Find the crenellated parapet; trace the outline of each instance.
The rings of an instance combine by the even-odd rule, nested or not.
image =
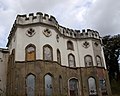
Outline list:
[[[67,28],[64,27],[59,25],[55,17],[54,17],[50,15],[41,13],[42,12],[38,12],[35,14],[31,13],[27,16],[28,15],[18,15],[15,22],[16,24],[23,25],[30,24],[41,23],[53,26],[57,28],[62,35],[74,38],[86,38],[90,37],[99,39],[99,37],[100,37],[98,32],[90,29],[85,30],[84,28],[82,31],[78,30],[75,30]]]
[[[86,29],[81,30],[83,31],[77,30],[75,30],[67,28],[60,26],[59,25],[58,29],[61,33],[62,34],[65,36],[75,38],[81,39],[86,38],[93,38],[100,39],[99,33],[97,31],[89,29],[84,30]]]
[[[41,23],[49,24],[50,25],[54,25],[54,26],[58,24],[57,19],[56,21],[55,17],[47,15],[49,14],[44,14],[40,12],[35,13],[37,14],[31,13],[27,16],[26,14],[24,15],[18,15],[16,19],[16,24],[26,25],[27,24]]]
[[[80,38],[87,38],[92,37],[93,38],[100,39],[99,33],[98,32],[94,30],[88,29],[85,30],[84,28],[81,33],[79,35]]]
[[[31,13],[28,15],[24,14],[26,15],[17,15],[16,19],[14,23],[8,38],[8,42],[7,47],[9,43],[10,42],[12,37],[14,34],[17,27],[16,26],[16,25],[20,25],[25,26],[23,25],[38,24],[44,24],[49,26],[49,25],[54,27],[58,30],[61,35],[68,37],[80,39],[87,38],[93,38],[100,39],[99,33],[96,31],[89,29],[85,30],[84,28],[82,31],[78,30],[75,30],[67,28],[64,27],[59,25],[55,17],[50,15],[41,13],[42,12],[38,12],[35,14]]]

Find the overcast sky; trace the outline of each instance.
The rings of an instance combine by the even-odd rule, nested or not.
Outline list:
[[[18,13],[19,14],[24,14],[40,12],[46,13],[52,15],[56,18],[60,25],[62,25],[62,26],[74,29],[81,29],[79,30],[86,28],[84,29],[90,28],[94,30],[96,30],[102,35],[100,36],[111,35],[120,34],[119,29],[120,31],[120,0],[0,0],[0,47],[5,47],[7,42],[7,38],[8,36],[14,21]]]

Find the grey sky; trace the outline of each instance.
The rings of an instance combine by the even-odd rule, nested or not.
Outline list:
[[[19,14],[24,14],[40,12],[47,13],[51,15],[55,16],[60,25],[74,29],[81,29],[79,30],[86,28],[84,29],[90,28],[99,31],[102,36],[109,35],[120,34],[119,29],[120,31],[120,0],[0,0],[0,42],[0,47],[5,47],[7,42],[7,38],[14,21],[18,13]]]

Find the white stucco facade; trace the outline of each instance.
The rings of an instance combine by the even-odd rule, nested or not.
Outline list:
[[[101,45],[100,37],[98,33],[98,32],[89,29],[86,31],[85,29],[84,32],[78,32],[75,30],[70,29],[62,27],[63,26],[58,25],[57,21],[54,19],[50,21],[49,19],[52,18],[44,14],[44,16],[40,14],[40,15],[37,14],[35,19],[31,19],[34,18],[33,14],[31,15],[30,13],[29,17],[19,16],[17,17],[16,22],[17,26],[15,28],[13,37],[11,38],[11,42],[9,42],[9,46],[10,54],[14,48],[15,50],[15,61],[25,61],[25,50],[26,46],[30,44],[34,44],[36,48],[36,60],[38,59],[43,60],[43,46],[47,44],[51,46],[53,50],[53,61],[57,61],[57,49],[59,49],[61,54],[61,64],[64,66],[68,66],[68,54],[72,53],[75,57],[76,68],[77,67],[85,67],[85,62],[84,58],[87,54],[88,55],[92,56],[93,62],[93,66],[97,66],[96,63],[96,57],[97,55],[101,57],[101,60],[104,67],[106,68],[104,59],[103,52]],[[67,41],[71,41],[73,43],[74,49],[75,50],[68,50],[67,47]],[[43,32],[45,29],[49,29],[51,33],[51,35],[52,36],[48,37],[43,34]],[[30,28],[34,29],[35,32],[33,36],[29,36],[27,34],[26,36],[27,32]],[[88,48],[86,48],[82,45],[86,42],[89,44]],[[56,36],[58,35],[59,37],[59,42],[57,42]],[[95,42],[96,43],[98,44],[96,48],[95,46]],[[27,18],[28,20],[24,19]],[[76,36],[74,35],[75,33],[76,35]]]

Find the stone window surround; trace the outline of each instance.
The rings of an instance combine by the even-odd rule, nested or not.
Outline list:
[[[79,87],[80,89],[79,83],[79,79],[75,77],[71,77],[68,81],[68,92],[69,96],[70,96],[70,90],[69,81],[72,80],[77,80],[77,81],[78,85],[77,83],[78,90],[80,90]],[[78,96],[80,93],[80,91],[78,91]]]
[[[59,49],[57,49],[57,61],[60,65],[61,64],[61,53]],[[58,55],[60,55],[59,57],[60,61],[59,63],[58,59]]]
[[[74,46],[72,41],[68,40],[67,43],[67,50],[74,50]]]
[[[59,90],[60,94],[62,94],[63,84],[62,80],[62,76],[60,74],[59,76]]]
[[[91,55],[85,55],[84,58],[84,62],[86,67],[90,67],[93,66],[93,59]],[[92,65],[91,66],[87,66],[86,62],[86,58],[87,56],[91,58],[91,61]]]
[[[98,92],[97,91],[97,85],[96,78],[93,76],[89,76],[87,79],[88,91],[89,95],[90,96],[91,96],[93,95],[90,95],[89,88],[89,81],[88,80],[91,78],[93,78],[95,81],[96,93],[96,95],[94,96],[97,96]]]
[[[27,94],[27,82],[26,81],[27,80],[27,77],[31,75],[34,76],[34,80],[35,80],[35,86],[36,86],[36,78],[37,78],[35,74],[32,73],[30,73],[25,76],[25,85],[26,85],[25,94]],[[43,76],[43,79],[44,79],[44,84],[43,84],[44,86],[43,87],[45,88],[45,77],[47,75],[51,76],[51,79],[52,79],[52,89],[54,87],[54,76],[51,73],[47,73]],[[78,84],[77,84],[78,89],[77,90],[79,90],[79,79],[75,77],[71,77],[68,79],[68,90],[71,88],[69,87],[69,81],[73,79],[73,80],[77,80],[77,82]],[[62,76],[60,75],[60,76],[58,76],[59,79],[61,78],[62,79]],[[68,94],[70,94],[70,92],[68,91]],[[78,91],[78,94],[80,94],[79,91]],[[52,90],[52,94],[54,90]],[[59,81],[58,82],[60,83]],[[62,83],[62,82],[61,82]],[[36,88],[36,87],[35,88]],[[35,90],[36,91],[36,90]],[[35,92],[36,93],[36,92]],[[61,94],[61,93],[60,94]]]
[[[100,56],[98,55],[96,55],[96,66],[101,67],[102,67],[102,61]],[[98,65],[97,56],[100,60],[101,65],[100,66]]]
[[[27,61],[27,48],[31,46],[35,48],[35,59],[33,60],[36,60],[36,46],[33,44],[28,44],[25,49],[25,61]],[[52,55],[52,60],[49,61],[53,61],[53,48],[48,44],[46,44],[43,46],[43,51],[44,49],[44,47],[48,46],[48,47],[52,49],[52,53],[51,51]],[[91,66],[87,66],[86,63],[85,58],[86,56],[90,56],[92,60],[92,67],[93,65],[93,60],[91,55],[85,55],[84,58],[85,65],[86,67],[90,67]],[[72,54],[75,60],[75,56],[71,53],[69,54],[67,55],[69,56],[71,54],[71,56]],[[44,52],[43,53],[43,61],[44,59]],[[99,57],[101,56],[97,55],[96,58],[98,56]],[[68,66],[69,64],[69,59],[68,61]],[[97,65],[97,61],[96,59],[96,63]],[[75,66],[76,68],[76,64],[75,62]],[[60,51],[58,48],[57,51],[59,50]],[[61,51],[60,54],[61,56]],[[101,66],[102,68],[102,63]],[[100,59],[101,59],[101,58],[100,57]],[[32,61],[32,60],[31,59],[31,61]],[[101,62],[102,62],[102,61],[101,60]]]
[[[68,55],[68,65],[70,68],[70,62],[69,57],[70,55],[73,56],[74,62],[74,67],[76,67],[75,56],[71,53],[69,54]]]
[[[35,84],[36,87],[36,76],[32,73],[30,73],[26,75],[25,80],[25,86],[26,84],[25,92],[26,96],[27,94],[27,81],[26,81],[28,76],[30,76],[30,75],[34,76]]]
[[[29,47],[33,47],[34,49],[35,56],[34,59],[35,61],[36,59],[36,46],[33,44],[28,44],[25,49],[25,61],[30,61],[28,60],[27,59],[27,50]],[[32,61],[33,61],[33,60],[29,60]]]
[[[51,60],[47,60],[49,61],[53,61],[53,48],[48,44],[47,44],[43,46],[43,60],[45,60],[45,55],[44,50],[45,52],[44,48],[47,47],[49,47],[51,51],[51,57],[52,55]]]
[[[53,90],[54,84],[53,86],[54,82],[53,79],[54,81],[54,76],[50,73],[46,73],[43,78],[44,78],[44,91],[45,89],[45,76],[47,76],[47,75],[51,77],[51,84],[53,85],[49,86],[52,88],[52,93],[53,95]],[[45,93],[46,95],[46,92]]]

